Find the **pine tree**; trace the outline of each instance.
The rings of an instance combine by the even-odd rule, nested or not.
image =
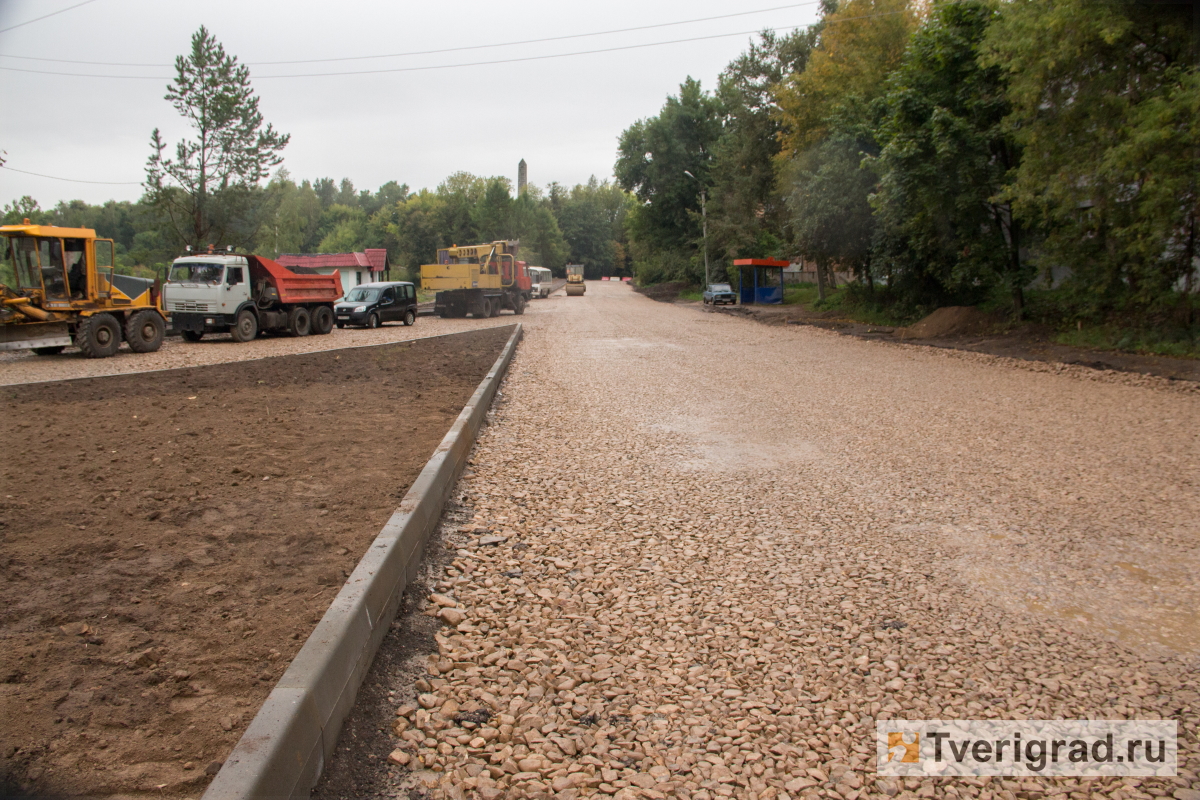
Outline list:
[[[291,138],[264,124],[257,97],[251,86],[248,68],[226,53],[222,45],[203,26],[192,36],[190,55],[176,58],[176,76],[165,97],[191,126],[196,136],[177,143],[174,158],[164,156],[167,147],[158,128],[154,129],[145,185],[148,199],[179,243],[199,248],[208,244],[248,246],[254,239],[261,221],[260,183],[282,159],[280,153]]]

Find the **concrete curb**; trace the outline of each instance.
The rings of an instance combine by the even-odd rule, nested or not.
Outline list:
[[[416,576],[427,539],[440,520],[442,510],[472,448],[479,429],[523,332],[519,323],[502,352],[395,511],[258,712],[205,793],[202,800],[274,800],[308,798],[334,748],[343,721],[353,705],[359,687],[396,612],[405,587]]]

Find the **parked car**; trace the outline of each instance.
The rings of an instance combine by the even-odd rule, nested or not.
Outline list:
[[[716,284],[709,284],[707,289],[702,296],[704,304],[736,304],[736,295],[729,283],[720,283]]]
[[[399,321],[408,326],[414,324],[418,308],[414,283],[409,282],[374,282],[359,285],[350,290],[342,301],[338,302],[335,307],[337,328],[343,328],[347,325],[377,328],[385,322]]]

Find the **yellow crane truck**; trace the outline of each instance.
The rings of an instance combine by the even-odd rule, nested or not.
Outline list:
[[[423,291],[435,291],[435,313],[442,317],[464,317],[469,313],[478,318],[496,316],[501,309],[511,309],[515,314],[522,315],[531,296],[531,283],[526,263],[516,259],[519,246],[519,240],[499,240],[491,243],[468,246],[453,246],[437,250],[437,264],[421,265],[421,283]]]
[[[41,355],[56,355],[73,342],[87,357],[98,358],[115,355],[123,339],[134,352],[143,353],[159,350],[165,335],[166,324],[158,281],[114,273],[115,255],[113,240],[97,238],[93,229],[34,225],[26,218],[22,224],[0,226],[5,271],[12,285],[0,281],[0,350],[30,349]]]
[[[566,267],[567,278],[566,291],[566,295],[571,296],[582,296],[585,292],[586,288],[584,280],[584,265],[567,264]]]

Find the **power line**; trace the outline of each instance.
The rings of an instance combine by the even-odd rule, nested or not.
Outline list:
[[[6,165],[0,165],[0,169],[3,169],[28,175],[44,178],[75,183],[102,185],[141,185],[141,182],[118,182],[94,181],[57,177],[13,168]]]
[[[84,0],[75,5],[50,13],[0,30],[0,34],[46,19],[50,17],[58,15],[95,1],[96,0]]]
[[[780,32],[809,27],[814,23],[787,26],[639,44],[563,53],[464,63],[338,72],[267,75],[256,75],[253,80],[351,76],[438,70],[525,62],[622,51],[748,35],[768,31]],[[105,75],[59,72],[8,67],[0,67],[4,71],[76,77],[157,80],[172,80],[170,76]],[[903,14],[903,10],[823,21],[827,24],[838,23]]]
[[[809,0],[804,2],[755,10],[701,18],[587,33],[565,35],[509,42],[503,42],[428,50],[375,55],[281,61],[245,62],[247,66],[260,66],[325,63],[402,57],[534,44],[631,32],[705,22],[790,9],[818,4],[820,0]],[[58,63],[106,66],[146,67],[170,67],[174,64],[83,61],[0,54],[0,57]]]

